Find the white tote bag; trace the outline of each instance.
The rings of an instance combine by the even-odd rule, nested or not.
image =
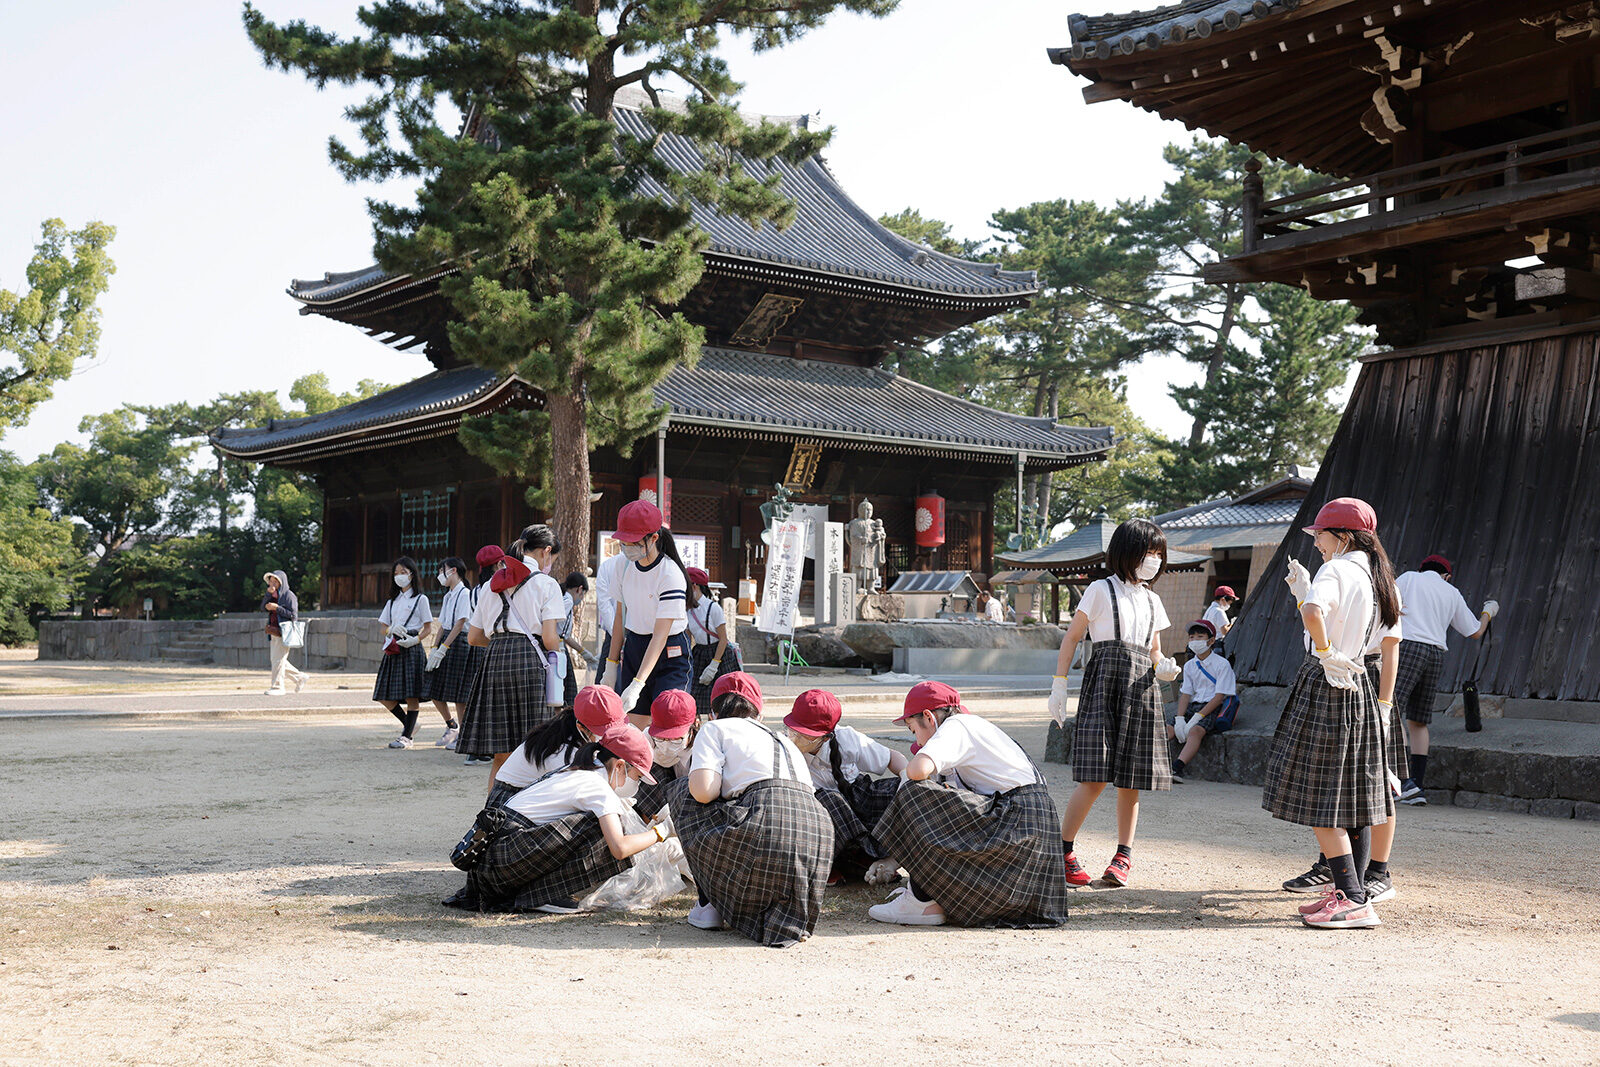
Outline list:
[[[285,648],[302,648],[305,641],[307,623],[303,620],[294,620],[279,624],[281,640]]]

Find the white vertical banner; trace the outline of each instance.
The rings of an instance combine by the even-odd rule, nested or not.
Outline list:
[[[824,625],[837,625],[839,621],[834,615],[834,589],[844,568],[845,536],[845,523],[823,522],[818,529],[814,590],[818,623]]]
[[[805,559],[805,547],[810,535],[810,522],[783,521],[773,524],[766,562],[766,574],[756,626],[760,631],[781,636],[793,635]]]

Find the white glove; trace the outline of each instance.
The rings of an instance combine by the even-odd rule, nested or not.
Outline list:
[[[1339,689],[1354,690],[1358,688],[1355,678],[1358,673],[1364,672],[1364,668],[1357,664],[1337,649],[1330,647],[1328,649],[1314,653],[1323,666],[1325,677],[1329,685]]]
[[[404,625],[399,623],[391,623],[387,631],[388,635],[397,639],[402,639],[407,636],[406,630]]]
[[[432,650],[428,653],[425,671],[433,671],[441,664],[446,654],[446,649],[439,647]]]
[[[720,661],[713,661],[699,674],[699,683],[703,685],[709,685],[714,681],[720,668]]]
[[[1049,713],[1055,722],[1061,724],[1065,723],[1068,711],[1069,682],[1066,677],[1056,676],[1053,681],[1051,692],[1047,705]]]
[[[631,713],[637,704],[645,688],[645,681],[641,679],[634,679],[625,689],[621,695],[624,713]]]
[[[1377,703],[1381,729],[1383,736],[1387,737],[1392,719],[1393,711],[1392,702],[1385,701],[1380,698]]]
[[[1180,676],[1181,669],[1173,657],[1165,655],[1156,665],[1154,671],[1156,678],[1162,682],[1172,681]]]
[[[1186,743],[1191,727],[1189,720],[1182,716],[1179,716],[1174,719],[1172,726],[1174,738],[1179,744]]]
[[[1288,564],[1288,571],[1285,580],[1297,603],[1302,603],[1309,597],[1311,577],[1306,568],[1297,560],[1291,559]]]
[[[598,672],[602,661],[597,655],[590,653],[585,653],[584,658],[586,666],[591,672]]]
[[[397,638],[397,644],[403,648],[410,648],[416,646],[420,643],[420,636],[410,635]]]
[[[1482,608],[1481,614],[1486,615],[1491,619],[1497,616],[1500,606],[1496,600],[1490,599],[1485,602]]]

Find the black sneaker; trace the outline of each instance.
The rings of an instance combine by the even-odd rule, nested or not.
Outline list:
[[[1325,892],[1334,882],[1330,867],[1319,860],[1305,873],[1295,878],[1286,881],[1281,885],[1285,891],[1304,894],[1320,894]]]
[[[443,906],[468,910],[477,910],[479,905],[477,894],[469,883],[451,896],[440,902]]]
[[[1397,798],[1399,803],[1415,806],[1426,806],[1427,802],[1425,797],[1423,788],[1413,780],[1408,778],[1402,782],[1401,790]]]
[[[581,906],[576,899],[568,897],[538,905],[532,910],[553,914],[575,914],[582,910]]]
[[[1171,776],[1174,783],[1183,784],[1185,780],[1183,772],[1184,768],[1176,761],[1174,761],[1171,768]]]
[[[1385,902],[1394,898],[1396,893],[1391,877],[1387,874],[1378,874],[1374,872],[1365,876],[1364,885],[1368,904],[1377,904]]]

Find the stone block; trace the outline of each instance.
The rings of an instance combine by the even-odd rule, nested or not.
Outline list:
[[[329,657],[342,659],[347,656],[350,638],[348,634],[341,632],[334,632],[321,636],[320,642],[322,654]]]
[[[1561,765],[1568,758],[1551,754],[1525,752],[1512,754],[1509,758],[1511,765],[1509,795],[1530,798],[1562,798],[1558,788],[1561,777]]]
[[[1571,819],[1574,815],[1574,802],[1564,799],[1544,798],[1530,800],[1530,814],[1546,817]]]
[[[1573,805],[1573,817],[1585,821],[1600,821],[1600,803],[1577,801]]]
[[[1424,791],[1424,795],[1429,805],[1450,806],[1455,802],[1456,793],[1452,790],[1428,788]]]
[[[1555,795],[1568,799],[1600,804],[1600,756],[1576,756],[1563,759],[1559,770],[1558,785]]]
[[[1476,805],[1479,810],[1520,813],[1529,813],[1532,803],[1529,799],[1498,794],[1481,794]]]
[[[1482,793],[1475,791],[1459,790],[1454,793],[1454,805],[1466,808],[1478,808],[1484,796]]]
[[[1225,752],[1223,768],[1225,780],[1241,784],[1260,786],[1265,783],[1265,773],[1271,747],[1271,736],[1230,732],[1221,737]]]
[[[1453,790],[1463,783],[1462,770],[1468,750],[1450,746],[1434,746],[1430,754],[1427,775],[1427,780],[1441,790]]]
[[[861,657],[839,635],[839,631],[835,629],[808,629],[795,633],[795,643],[803,659],[811,666],[844,667],[857,667],[863,664]]]
[[[904,618],[905,610],[904,599],[896,594],[884,593],[862,594],[858,601],[856,615],[857,619],[863,622],[894,622]]]
[[[1510,795],[1512,791],[1512,765],[1514,761],[1511,753],[1484,749],[1461,749],[1462,761],[1458,784],[1480,793],[1489,794]]]

